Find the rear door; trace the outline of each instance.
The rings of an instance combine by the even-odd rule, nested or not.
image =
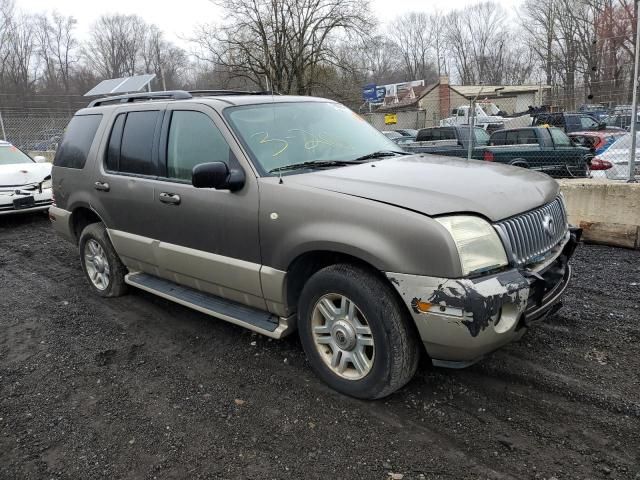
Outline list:
[[[130,269],[151,272],[155,271],[157,265],[151,246],[157,220],[153,216],[154,186],[158,173],[158,143],[164,110],[164,104],[139,105],[134,109],[121,108],[115,111],[110,132],[106,137],[106,141],[96,169],[93,185],[95,191],[93,207],[105,224],[115,248],[122,260]]]
[[[554,161],[549,163],[556,164],[558,175],[565,175],[570,176],[575,175],[580,176],[584,176],[585,172],[585,164],[587,151],[581,147],[577,147],[573,145],[569,137],[559,129],[554,128],[550,128],[549,133],[551,137],[553,147],[553,151],[550,156]]]

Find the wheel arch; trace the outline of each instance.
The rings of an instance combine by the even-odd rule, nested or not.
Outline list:
[[[284,298],[290,311],[296,311],[299,297],[308,279],[320,270],[331,265],[342,264],[349,264],[359,266],[369,271],[391,287],[393,287],[384,273],[370,262],[358,256],[338,250],[326,249],[316,249],[307,251],[296,256],[290,263],[287,269],[285,284]],[[397,295],[395,288],[390,289]]]
[[[95,223],[104,223],[101,217],[87,204],[79,204],[73,208],[70,218],[70,225],[72,234],[76,244],[78,243],[83,229],[88,225]]]

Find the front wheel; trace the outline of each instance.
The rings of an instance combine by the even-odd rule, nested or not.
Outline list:
[[[303,347],[313,369],[319,377],[336,390],[354,397],[372,399],[387,396],[407,383],[413,376],[417,368],[420,352],[418,337],[407,311],[388,284],[367,269],[347,264],[328,266],[314,274],[305,285],[299,301],[299,333]]]

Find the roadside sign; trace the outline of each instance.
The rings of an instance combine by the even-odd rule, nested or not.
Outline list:
[[[384,99],[386,92],[386,88],[383,86],[378,86],[375,84],[368,84],[363,87],[362,95],[364,101],[371,103],[381,103]]]
[[[389,114],[385,114],[384,121],[385,119],[385,125],[393,125],[397,124],[397,114],[393,113],[387,113]]]

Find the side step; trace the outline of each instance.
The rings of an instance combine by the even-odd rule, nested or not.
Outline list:
[[[128,284],[201,312],[246,328],[269,337],[279,339],[294,331],[295,323],[291,317],[285,318],[232,301],[193,289],[149,274],[138,272],[134,272],[125,275],[125,282]]]

